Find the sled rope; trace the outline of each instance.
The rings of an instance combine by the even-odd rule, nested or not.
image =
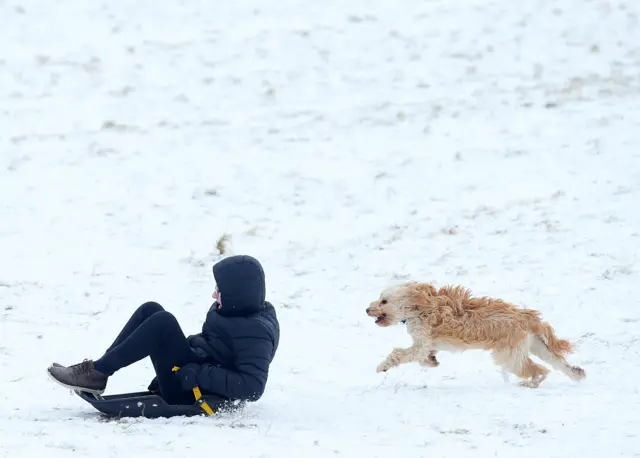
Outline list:
[[[215,414],[213,410],[202,396],[200,389],[197,385],[193,389],[193,393],[196,401],[200,406],[207,414],[211,416]],[[173,372],[177,372],[180,368],[178,366],[174,366],[172,369]]]

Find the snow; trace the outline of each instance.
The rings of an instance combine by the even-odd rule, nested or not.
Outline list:
[[[633,0],[547,0],[386,1],[260,2],[140,1],[130,3],[17,1],[0,4],[0,456],[151,456],[324,457],[328,456],[493,457],[640,456],[640,309],[638,303],[640,212],[640,6]],[[103,421],[93,408],[48,379],[44,370],[52,361],[69,364],[100,355],[138,304],[155,299],[175,314],[187,333],[197,332],[212,299],[211,265],[222,257],[214,246],[223,233],[231,235],[231,253],[253,254],[266,266],[268,299],[276,305],[282,326],[282,340],[263,399],[227,417]],[[588,378],[578,385],[555,371],[536,391],[519,387],[513,377],[506,384],[487,353],[441,354],[438,369],[403,366],[381,376],[374,369],[393,347],[409,344],[403,327],[378,329],[363,311],[386,285],[406,279],[453,283],[539,309],[561,336],[579,344],[570,361],[585,368]],[[107,394],[144,389],[153,375],[149,359],[118,372],[109,382]]]

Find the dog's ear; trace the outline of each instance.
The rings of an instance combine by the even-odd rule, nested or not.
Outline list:
[[[414,313],[419,311],[420,308],[417,302],[413,301],[407,301],[403,306],[404,313],[414,314]]]
[[[424,302],[424,296],[419,290],[417,291],[414,290],[409,292],[404,298],[405,305],[409,311],[413,312],[417,311],[421,308],[421,304]]]

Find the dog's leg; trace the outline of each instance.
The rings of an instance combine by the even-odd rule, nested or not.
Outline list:
[[[578,381],[585,378],[585,371],[581,367],[570,365],[562,356],[552,353],[542,339],[538,336],[533,336],[531,340],[531,353],[561,372],[574,381]]]
[[[495,350],[492,355],[495,362],[499,365],[506,371],[515,375],[524,380],[519,384],[524,387],[537,388],[541,382],[545,380],[549,371],[548,369],[535,363],[529,358],[528,354],[529,346],[527,340],[517,347],[512,349],[505,349]]]
[[[413,346],[405,349],[401,348],[396,348],[377,366],[376,372],[385,372],[401,364],[405,364],[410,362],[414,360],[418,349]]]
[[[522,378],[529,378],[529,380],[525,380],[520,383],[520,386],[532,388],[537,388],[541,382],[545,380],[549,372],[549,370],[542,366],[537,364],[527,357],[520,371],[517,375]]]
[[[429,357],[429,349],[421,345],[414,344],[410,347],[405,349],[401,348],[395,348],[378,366],[376,370],[378,372],[385,372],[401,364],[405,364],[418,361],[419,362],[426,361]]]
[[[439,362],[436,357],[437,350],[430,350],[426,359],[421,359],[419,362],[420,365],[424,367],[429,367],[433,368],[438,367],[440,363]]]

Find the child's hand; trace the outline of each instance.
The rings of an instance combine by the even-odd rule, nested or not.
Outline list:
[[[180,380],[182,387],[187,391],[191,391],[198,385],[197,378],[200,370],[200,366],[194,363],[190,363],[181,367],[176,373]]]
[[[154,377],[152,381],[150,383],[147,389],[151,392],[155,392],[159,391],[159,383],[157,377]]]

